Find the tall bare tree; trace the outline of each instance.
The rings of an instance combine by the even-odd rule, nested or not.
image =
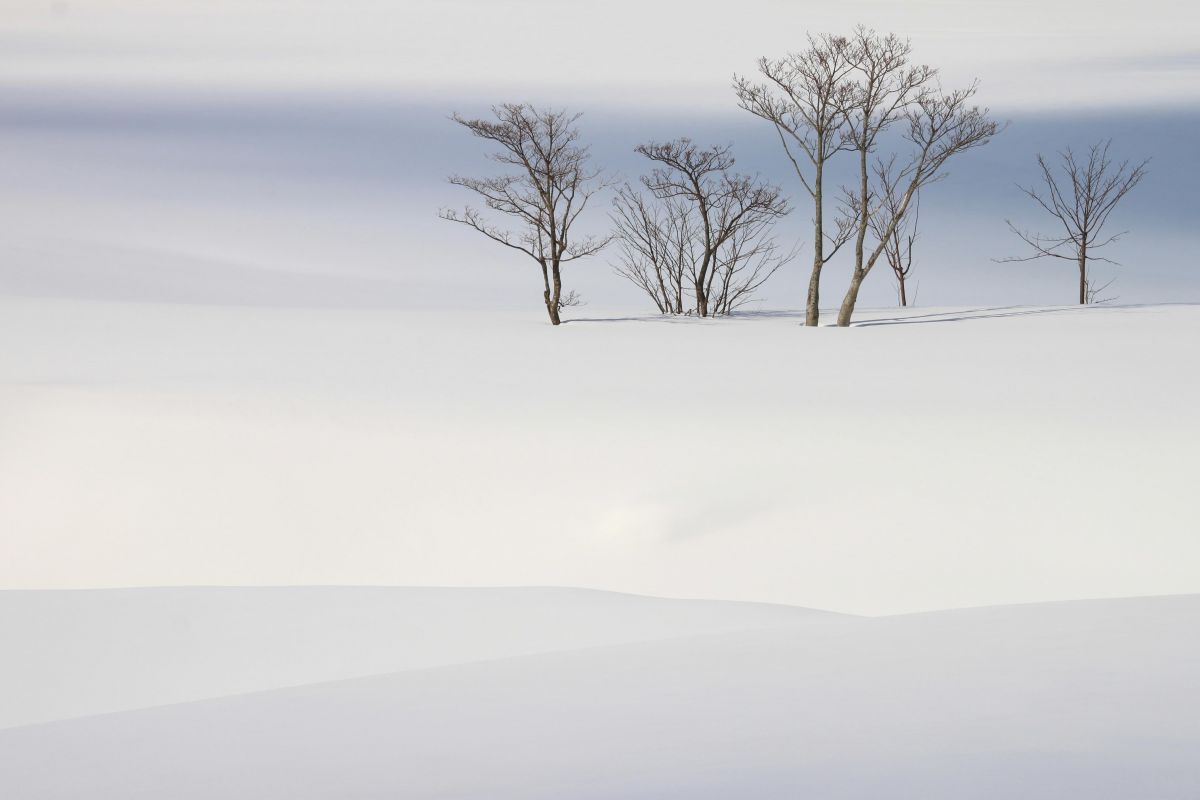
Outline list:
[[[622,242],[622,261],[617,270],[649,293],[661,310],[679,313],[683,308],[684,283],[697,316],[729,314],[795,253],[782,253],[769,234],[773,223],[791,210],[778,187],[763,183],[758,178],[732,172],[735,161],[729,146],[700,147],[685,137],[668,142],[640,144],[635,150],[658,165],[640,179],[650,199],[626,185],[617,195],[613,219]]]
[[[859,186],[848,190],[846,201],[853,210],[857,225],[851,280],[838,314],[837,325],[844,327],[850,325],[862,283],[883,253],[892,234],[903,221],[921,188],[945,177],[944,166],[953,157],[987,143],[1000,130],[998,124],[988,118],[988,110],[970,104],[978,85],[943,93],[938,84],[936,70],[924,65],[909,64],[910,44],[892,35],[883,36],[859,27],[852,42],[857,81],[847,112],[848,131],[859,161]],[[902,138],[911,148],[902,166],[876,155],[885,133],[897,122],[902,122]],[[875,216],[881,216],[878,237],[867,247],[867,236]],[[899,198],[891,212],[884,212],[882,199],[893,192]]]
[[[1105,236],[1104,228],[1117,205],[1145,176],[1149,159],[1134,164],[1127,160],[1115,164],[1109,156],[1111,139],[1091,145],[1086,158],[1078,156],[1069,148],[1059,153],[1058,174],[1041,154],[1038,158],[1042,188],[1017,186],[1022,192],[1056,220],[1062,233],[1048,235],[1021,230],[1007,220],[1008,227],[1033,250],[1029,256],[1004,258],[1000,261],[1027,261],[1048,257],[1074,261],[1078,269],[1078,304],[1084,305],[1099,301],[1099,295],[1112,281],[1099,286],[1089,271],[1089,264],[1094,261],[1117,263],[1096,255],[1096,251],[1118,240],[1125,232]]]
[[[844,136],[845,109],[851,88],[850,77],[854,67],[851,57],[851,43],[847,38],[831,35],[809,36],[807,49],[776,59],[760,58],[757,68],[763,80],[758,83],[736,75],[733,83],[740,107],[772,124],[797,175],[813,202],[813,258],[806,300],[806,326],[819,325],[820,282],[823,268],[852,236],[852,220],[843,214],[836,216],[831,232],[827,232],[825,220],[825,183],[827,163],[849,145]]]
[[[488,209],[511,218],[516,230],[505,229],[488,221],[479,211],[469,206],[462,211],[441,210],[441,218],[469,226],[490,239],[529,256],[541,267],[544,305],[553,326],[561,323],[561,309],[578,301],[574,292],[562,293],[562,265],[597,253],[607,245],[612,237],[575,237],[572,229],[591,197],[606,185],[599,170],[589,166],[589,147],[580,144],[579,114],[536,108],[527,104],[506,104],[493,107],[494,120],[470,119],[454,114],[452,118],[475,136],[500,146],[489,158],[514,170],[511,174],[482,178],[450,176],[450,183],[475,191]]]
[[[892,162],[871,161],[880,141],[894,124],[905,118],[910,106],[919,99],[937,73],[930,66],[910,64],[911,43],[892,34],[883,35],[859,26],[851,39],[848,58],[853,64],[853,85],[845,104],[847,136],[858,160],[858,187],[847,191],[847,201],[855,211],[855,246],[851,282],[838,317],[838,326],[848,325],[862,283],[905,213],[910,199],[906,192],[901,192],[894,212],[881,219],[881,197],[895,193],[871,184],[873,175],[881,181],[885,171],[893,168]],[[874,219],[880,229],[874,251],[867,253],[867,238]]]

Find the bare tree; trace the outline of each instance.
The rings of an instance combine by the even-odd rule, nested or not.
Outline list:
[[[561,269],[564,264],[595,254],[607,245],[612,237],[573,237],[572,228],[592,196],[606,185],[599,170],[589,166],[589,147],[580,144],[577,122],[581,115],[535,108],[527,104],[503,104],[492,109],[495,120],[468,119],[456,114],[451,117],[477,137],[500,146],[489,158],[516,171],[507,175],[486,178],[450,177],[450,183],[469,189],[481,197],[486,208],[514,219],[516,231],[490,224],[480,212],[469,206],[462,211],[441,210],[440,217],[469,226],[490,239],[532,257],[542,269],[545,308],[553,325],[561,324],[561,309],[578,301],[576,294],[562,291]]]
[[[658,165],[640,180],[651,199],[626,186],[617,194],[613,219],[622,242],[622,261],[617,270],[648,292],[662,311],[681,313],[686,290],[698,316],[727,314],[746,301],[793,253],[783,253],[769,236],[772,224],[790,210],[778,187],[762,183],[758,178],[732,172],[735,161],[729,146],[700,147],[685,137],[668,142],[640,144],[635,150]]]
[[[859,27],[853,40],[856,85],[847,108],[848,133],[859,160],[859,185],[846,193],[846,203],[852,208],[857,224],[854,259],[850,284],[838,314],[838,326],[849,326],[863,281],[877,263],[894,231],[903,221],[920,189],[945,177],[943,169],[950,158],[987,143],[1000,127],[988,118],[988,110],[967,104],[977,91],[977,85],[943,94],[936,82],[938,72],[930,67],[909,65],[910,44],[892,35],[883,36]],[[905,123],[902,137],[912,147],[907,159],[898,169],[892,159],[872,158],[888,129],[901,120]],[[899,198],[893,211],[882,215],[879,235],[869,250],[866,243],[872,217],[880,215],[889,180]]]
[[[1041,154],[1037,158],[1041,172],[1042,188],[1017,186],[1041,208],[1053,216],[1062,230],[1060,234],[1048,235],[1023,231],[1006,219],[1008,226],[1033,252],[1029,256],[1004,258],[1000,261],[1027,261],[1048,257],[1074,261],[1079,273],[1078,300],[1080,305],[1105,301],[1100,295],[1113,281],[1097,285],[1089,271],[1089,262],[1098,261],[1113,264],[1117,262],[1095,255],[1096,251],[1118,240],[1125,232],[1106,236],[1103,231],[1111,214],[1119,203],[1144,177],[1149,158],[1135,165],[1125,160],[1116,165],[1109,156],[1111,139],[1090,146],[1086,159],[1079,157],[1069,148],[1059,153],[1059,176]]]
[[[908,280],[912,270],[914,245],[918,238],[919,218],[919,193],[913,197],[910,209],[900,217],[900,222],[892,227],[891,234],[887,235],[888,227],[899,211],[902,196],[900,190],[898,172],[895,168],[895,160],[891,159],[885,164],[879,165],[880,200],[869,219],[872,234],[877,241],[884,243],[883,256],[894,274],[897,284],[897,301],[902,308],[909,305]]]
[[[809,36],[807,49],[776,59],[760,58],[757,68],[764,80],[756,83],[744,77],[735,76],[733,85],[741,107],[772,124],[797,175],[813,202],[813,259],[806,301],[806,326],[819,325],[820,280],[823,268],[850,238],[853,230],[852,220],[843,214],[838,214],[831,233],[826,231],[824,212],[825,198],[825,172],[828,162],[848,145],[844,136],[845,108],[851,87],[849,77],[854,67],[850,54],[851,43],[844,36]]]

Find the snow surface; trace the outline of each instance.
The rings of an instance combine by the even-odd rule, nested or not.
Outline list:
[[[612,315],[585,306],[560,330],[546,325],[533,295],[528,313],[419,313],[208,307],[0,298],[0,586],[16,589],[183,585],[540,585],[588,587],[649,595],[757,601],[874,614],[1032,601],[1200,592],[1200,516],[1193,501],[1200,436],[1200,306],[864,310],[858,328],[805,330],[796,314],[766,312],[717,323]]]
[[[1200,794],[1200,625],[1200,595],[1008,606],[875,618],[797,613],[814,624],[799,624],[777,609],[762,607],[734,611],[739,620],[784,623],[774,627],[579,648],[579,635],[559,627],[562,650],[407,670],[379,676],[0,730],[0,784],[9,798],[290,800],[294,798],[797,798],[935,800],[1059,800],[1063,798],[1191,800]],[[610,621],[654,601],[619,596],[545,592],[546,604],[609,606]],[[96,598],[130,624],[161,596],[146,590]],[[495,601],[513,611],[508,591],[486,590],[437,600],[484,610]],[[276,589],[272,599],[287,607],[307,605],[306,594],[341,590]],[[427,596],[401,592],[379,598],[423,606]],[[280,644],[266,641],[244,647],[249,660]],[[696,618],[714,614],[713,604],[698,604]],[[515,614],[544,614],[535,602]],[[78,605],[80,595],[63,595],[60,600]]]
[[[556,331],[530,313],[436,313],[109,303],[2,297],[0,310],[0,570],[0,766],[0,796],[32,800],[379,798],[797,798],[888,800],[1195,800],[1200,782],[1200,554],[1193,484],[1200,437],[1200,306],[866,310],[853,330],[803,330],[795,312],[761,312],[717,322],[605,314],[589,308]],[[586,586],[605,591],[487,586]],[[309,587],[214,588],[262,583]],[[662,600],[618,592],[715,600]]]

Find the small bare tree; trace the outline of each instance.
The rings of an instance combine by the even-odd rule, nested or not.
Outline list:
[[[813,201],[813,259],[806,300],[806,326],[819,325],[820,280],[823,268],[852,236],[853,220],[844,214],[837,215],[830,233],[825,225],[825,169],[830,160],[849,145],[844,135],[845,109],[852,88],[849,77],[853,70],[850,41],[844,37],[823,35],[809,38],[807,48],[778,59],[759,59],[758,69],[764,81],[756,83],[744,77],[735,76],[733,84],[740,107],[772,124],[799,179]]]
[[[882,36],[860,27],[852,40],[857,82],[847,109],[847,128],[859,161],[859,186],[847,191],[846,202],[853,210],[857,223],[851,281],[838,315],[837,324],[842,327],[849,326],[862,283],[879,259],[894,231],[903,221],[920,189],[945,177],[944,168],[950,158],[987,143],[1000,127],[988,118],[988,111],[968,104],[978,86],[943,93],[937,85],[937,71],[925,65],[909,65],[910,43],[891,35]],[[903,136],[912,149],[903,167],[896,168],[892,159],[872,158],[887,130],[899,121],[905,122]],[[882,215],[879,237],[868,251],[866,243],[872,217],[881,214],[881,198],[892,192],[899,193],[894,211]],[[891,191],[886,187],[889,181],[895,182]]]
[[[892,219],[896,218],[902,201],[898,172],[895,168],[895,159],[879,166],[880,200],[870,217],[871,232],[877,241],[884,243],[883,256],[896,278],[898,303],[902,308],[909,305],[908,280],[912,270],[914,246],[919,234],[919,193],[913,197],[910,210],[900,216],[900,222],[892,227],[891,236],[886,234]]]
[[[640,180],[651,197],[647,198],[628,185],[618,192],[613,219],[622,242],[622,260],[616,270],[647,292],[664,313],[682,313],[685,293],[689,294],[695,313],[701,317],[728,314],[740,305],[795,253],[783,253],[769,235],[773,223],[790,210],[778,187],[762,183],[757,178],[732,172],[735,161],[728,146],[700,147],[685,137],[668,142],[640,144],[635,150],[658,165]]]
[[[1106,236],[1103,231],[1111,214],[1119,203],[1145,176],[1149,158],[1136,164],[1126,161],[1115,164],[1109,156],[1111,139],[1091,145],[1086,159],[1078,156],[1069,148],[1059,153],[1059,175],[1041,154],[1037,156],[1043,187],[1017,187],[1055,219],[1062,230],[1060,234],[1048,235],[1020,230],[1008,219],[1007,226],[1033,251],[1029,256],[999,259],[1006,262],[1027,261],[1050,257],[1076,262],[1078,270],[1078,304],[1083,305],[1105,301],[1101,294],[1113,281],[1099,285],[1089,272],[1089,262],[1098,261],[1113,264],[1117,262],[1096,255],[1096,251],[1121,238],[1125,231]]]
[[[687,301],[686,282],[700,260],[700,238],[695,227],[695,219],[687,202],[679,198],[660,200],[650,199],[627,184],[619,189],[613,201],[614,211],[612,216],[621,253],[614,270],[643,290],[662,314],[684,314]]]
[[[492,109],[495,120],[468,119],[456,114],[451,117],[475,136],[500,146],[489,158],[514,169],[514,173],[488,178],[450,177],[450,183],[475,191],[489,210],[512,217],[518,228],[511,231],[488,222],[480,212],[469,206],[461,212],[442,209],[441,218],[469,226],[490,239],[527,255],[539,264],[542,274],[545,306],[552,325],[560,325],[562,309],[579,301],[574,292],[562,293],[562,265],[597,253],[609,243],[611,237],[574,237],[572,229],[591,197],[606,185],[599,170],[589,166],[589,147],[579,144],[580,134],[577,123],[581,115],[535,108],[527,104],[503,104]]]

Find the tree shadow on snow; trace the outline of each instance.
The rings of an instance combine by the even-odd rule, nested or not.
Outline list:
[[[1195,305],[1187,303],[1147,303],[1145,304],[1034,307],[1026,306],[1008,306],[967,309],[961,308],[935,312],[864,320],[851,323],[851,327],[862,327],[943,323],[1053,314],[1089,312],[1093,313],[1134,311],[1140,309],[1152,309],[1177,305]],[[729,316],[703,318],[693,315],[650,314],[606,317],[587,317],[564,320],[564,324],[633,322],[665,324],[710,324],[761,319],[795,320],[802,325],[806,313],[802,310],[760,310],[738,311]],[[830,319],[836,314],[836,310],[824,310],[822,320]],[[834,327],[829,323],[823,321],[821,327]]]
[[[1157,307],[1168,304],[1129,304],[1131,305],[1109,306],[1096,305],[1086,306],[1037,307],[1012,306],[940,312],[927,314],[881,319],[875,319],[852,323],[852,327],[860,327],[955,322],[1051,314],[1088,312],[1097,313],[1104,311],[1114,312]]]

